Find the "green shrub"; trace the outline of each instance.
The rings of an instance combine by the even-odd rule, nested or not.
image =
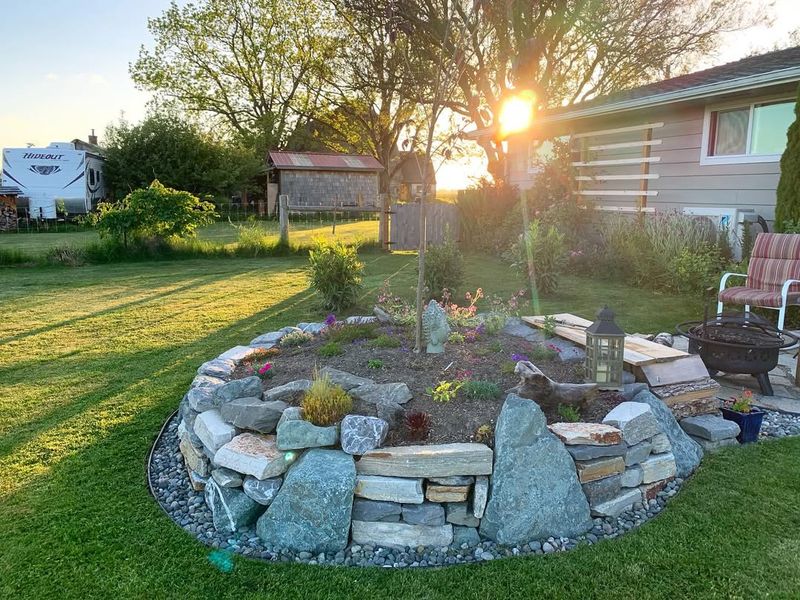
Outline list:
[[[402,344],[401,340],[386,334],[381,334],[370,342],[370,346],[376,348],[399,348]]]
[[[432,397],[433,401],[441,403],[446,403],[456,398],[457,394],[464,384],[464,382],[462,381],[453,380],[455,381],[439,381],[436,386],[427,388],[426,393]]]
[[[788,233],[787,224],[800,222],[800,89],[798,89],[798,99],[795,109],[796,119],[787,131],[787,146],[783,153],[780,163],[780,170],[781,174],[777,189],[777,197],[775,211],[775,231]]]
[[[507,375],[514,374],[516,366],[516,361],[503,361],[500,365],[500,369],[501,373]]]
[[[528,230],[512,248],[512,265],[524,281],[528,281],[529,276],[528,267],[529,249],[533,264],[533,276],[538,292],[543,295],[551,294],[558,289],[558,279],[567,261],[567,253],[563,235],[554,225],[544,225],[538,220],[533,220]]]
[[[463,282],[464,270],[464,261],[463,256],[458,246],[447,231],[442,244],[428,247],[425,256],[425,284],[432,298],[440,299],[444,290],[452,292],[458,289]]]
[[[501,389],[496,383],[488,381],[471,381],[465,382],[461,389],[461,393],[467,398],[481,400],[487,400],[496,398],[501,395]]]
[[[332,384],[327,376],[320,377],[316,372],[311,385],[306,392],[301,403],[301,413],[304,419],[318,426],[331,426],[340,420],[352,410],[353,402],[351,397],[339,386]]]
[[[278,344],[282,347],[294,347],[299,346],[313,339],[313,335],[307,332],[299,331],[292,331],[281,338]]]
[[[318,354],[323,357],[331,357],[340,355],[344,353],[344,352],[341,346],[338,342],[328,342],[322,346],[318,350]]]
[[[171,189],[154,180],[149,187],[134,190],[118,203],[100,203],[94,221],[102,236],[112,238],[126,247],[131,240],[138,238],[153,238],[164,239],[193,236],[200,226],[211,223],[215,214],[214,204],[199,199],[188,192]]]
[[[65,244],[61,244],[48,249],[45,255],[46,261],[51,264],[55,264],[73,267],[84,265],[86,261],[86,256],[83,249]]]
[[[273,255],[278,244],[277,242],[268,236],[263,228],[256,220],[241,224],[234,225],[237,231],[237,235],[236,254],[255,257],[269,255]]]
[[[557,357],[558,353],[559,352],[549,345],[538,344],[531,349],[530,357],[533,362],[553,360]]]
[[[722,265],[719,253],[714,249],[707,247],[701,247],[693,251],[685,249],[677,256],[672,259],[669,264],[669,269],[672,276],[670,287],[680,293],[701,291],[718,283]]]
[[[490,335],[496,335],[504,328],[508,321],[508,315],[501,312],[491,312],[484,317],[483,322],[485,332]]]
[[[0,248],[0,265],[16,265],[34,262],[33,258],[27,255],[23,250],[16,248]]]
[[[465,336],[459,332],[455,331],[450,333],[448,339],[448,343],[455,344],[465,344]]]
[[[363,324],[348,324],[336,325],[328,328],[325,332],[326,338],[330,341],[340,343],[351,343],[356,340],[371,339],[375,338],[378,334],[376,324],[367,323]]]
[[[324,309],[337,311],[350,307],[355,303],[362,286],[364,263],[359,260],[356,246],[349,246],[338,240],[329,242],[318,238],[309,252],[309,277],[311,286],[321,298]]]
[[[563,404],[559,404],[557,410],[559,415],[563,420],[565,422],[571,423],[578,422],[582,419],[579,411],[575,407],[568,405]]]
[[[373,369],[381,369],[385,366],[383,360],[379,359],[369,359],[367,364],[368,368]]]

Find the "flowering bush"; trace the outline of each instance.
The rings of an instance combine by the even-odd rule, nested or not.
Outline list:
[[[257,370],[257,375],[262,379],[269,379],[273,377],[275,373],[272,363],[267,362],[263,365]]]
[[[726,407],[734,411],[746,414],[752,412],[753,392],[749,390],[743,390],[742,393],[737,396],[732,396],[726,403]]]

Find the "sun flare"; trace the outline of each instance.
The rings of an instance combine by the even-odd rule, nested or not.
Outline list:
[[[512,134],[522,132],[529,128],[533,120],[535,95],[530,91],[522,91],[506,99],[502,104],[498,120],[500,127],[500,137],[504,138]]]

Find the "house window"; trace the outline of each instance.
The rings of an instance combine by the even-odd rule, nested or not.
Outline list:
[[[771,162],[779,160],[787,142],[786,132],[794,119],[794,102],[789,100],[779,100],[752,104],[709,109],[706,114],[706,123],[701,161],[707,164],[743,162]]]

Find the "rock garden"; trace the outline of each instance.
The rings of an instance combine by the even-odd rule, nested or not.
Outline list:
[[[262,335],[201,365],[176,414],[166,423],[150,459],[150,483],[159,502],[178,524],[208,545],[264,559],[352,565],[427,566],[479,561],[512,555],[560,551],[620,534],[656,515],[700,462],[703,452],[738,443],[739,426],[713,412],[680,419],[643,383],[634,383],[631,376],[620,391],[600,392],[585,381],[583,348],[512,318],[449,313],[439,352],[413,353],[413,330],[377,306],[374,316],[298,324]],[[799,425],[768,414],[764,432],[783,436],[798,432]]]

